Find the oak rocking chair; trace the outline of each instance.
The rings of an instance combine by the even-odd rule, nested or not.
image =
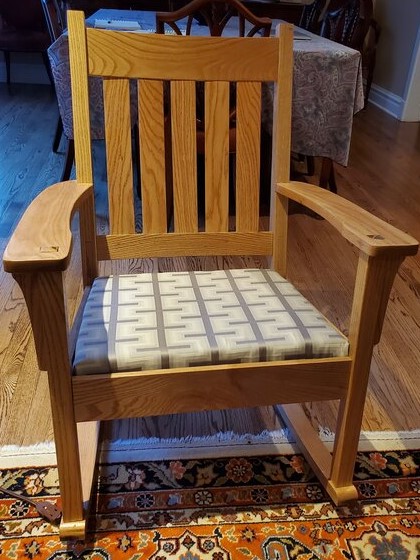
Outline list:
[[[68,17],[74,111],[76,180],[50,186],[30,205],[13,235],[4,254],[4,266],[20,284],[29,310],[40,368],[48,373],[62,504],[61,537],[83,537],[93,475],[100,420],[228,408],[282,404],[282,414],[319,479],[334,502],[340,504],[358,497],[352,479],[373,348],[379,337],[394,276],[405,256],[417,253],[417,241],[333,193],[308,184],[289,181],[292,77],[292,25],[282,24],[277,38],[184,37],[86,29],[82,12],[68,12]],[[288,198],[304,204],[327,220],[360,252],[348,338],[343,335],[286,281]],[[98,260],[188,256],[267,255],[271,268],[147,273],[98,277]],[[97,236],[89,122],[88,75],[103,76],[110,232]],[[259,193],[261,82],[275,82],[271,227],[261,229],[258,209]],[[206,138],[205,224],[199,227],[197,208],[195,81],[205,81]],[[69,222],[77,210],[79,217],[84,293],[72,326],[66,306],[64,281],[74,241]],[[326,450],[302,410],[300,402],[340,399],[333,455]],[[129,81],[138,80],[139,147],[142,176],[142,230],[137,233],[134,210]],[[165,202],[164,81],[171,81],[171,99],[174,219],[173,232],[167,229]],[[228,195],[229,83],[236,82],[237,155],[235,216],[229,216]]]

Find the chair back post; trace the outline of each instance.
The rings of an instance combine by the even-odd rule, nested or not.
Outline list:
[[[93,184],[93,169],[91,145],[91,135],[90,126],[85,125],[90,122],[87,49],[84,12],[79,11],[74,13],[72,18],[69,18],[69,48],[70,68],[72,87],[72,101],[76,178],[79,183]],[[93,194],[81,207],[80,214],[81,256],[82,260],[83,280],[85,286],[90,285],[97,274],[96,222],[95,217],[95,208]],[[74,86],[77,82],[78,88]]]
[[[79,11],[75,11],[68,23],[69,27],[69,52],[71,83],[78,84],[78,88],[72,87],[73,130],[74,130],[76,172],[77,181],[81,183],[88,183],[93,184],[93,173],[91,147],[91,136],[90,127],[86,126],[86,123],[90,122],[90,113],[88,91],[88,65],[86,41],[84,12]]]
[[[288,199],[276,192],[276,184],[280,182],[286,182],[290,180],[291,125],[292,111],[292,85],[293,63],[293,45],[291,39],[293,35],[293,25],[281,25],[279,37],[279,66],[278,75],[284,78],[276,86],[273,110],[273,131],[272,162],[270,204],[270,228],[273,232],[273,253],[271,267],[282,275],[286,277],[287,265],[288,206]]]

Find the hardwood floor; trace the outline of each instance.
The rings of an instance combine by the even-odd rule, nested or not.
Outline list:
[[[339,193],[420,239],[420,123],[400,123],[372,106],[355,117],[352,149],[348,168],[336,167]],[[27,204],[47,185],[59,179],[64,154],[52,154],[51,148],[57,115],[56,103],[49,87],[15,85],[9,90],[0,84],[0,246],[2,254],[10,233]],[[408,430],[420,428],[420,255],[406,260],[401,268],[394,286],[381,341],[375,351],[363,425],[364,430]],[[27,312],[19,290],[12,278],[0,270],[0,444],[28,445],[52,439],[46,376],[38,370]],[[350,296],[354,279],[355,252],[346,242],[337,242],[333,231],[325,222],[307,214],[295,213],[290,218],[290,251],[289,274],[299,289],[317,304],[328,317],[344,328],[348,321]],[[184,434],[201,435],[204,422],[211,431],[232,430],[258,432],[264,429],[275,429],[278,424],[275,414],[270,409],[257,409],[246,412],[201,414],[189,417],[150,418],[140,424],[133,421],[122,427],[117,423],[109,427],[114,437],[124,437],[141,429],[141,435],[160,435],[167,438]],[[334,429],[335,403],[314,403],[306,407],[314,423]],[[130,269],[166,269],[191,265],[193,259],[174,262],[168,259],[123,264]],[[73,300],[78,290],[69,272],[70,296]],[[99,193],[97,211],[104,212],[105,196]],[[210,266],[206,260],[193,260],[200,267]]]

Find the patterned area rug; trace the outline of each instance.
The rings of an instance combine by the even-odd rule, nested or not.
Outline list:
[[[333,559],[380,560],[419,560],[420,553],[420,451],[375,451],[359,453],[355,478],[360,500],[349,506],[337,508],[327,499],[302,456],[296,455],[194,459],[105,464],[100,467],[98,492],[94,510],[90,517],[88,538],[85,543],[78,542],[64,543],[59,540],[57,528],[40,518],[35,508],[20,500],[3,496],[0,502],[0,559],[97,560],[234,560]],[[50,500],[60,505],[56,467],[26,468],[0,470],[0,484],[36,500]]]

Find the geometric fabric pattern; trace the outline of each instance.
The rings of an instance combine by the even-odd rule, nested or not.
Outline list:
[[[208,271],[151,273],[102,277],[95,279],[85,306],[74,357],[74,373],[79,374],[149,370],[223,363],[258,362],[293,359],[346,356],[348,352],[348,340],[286,280],[275,271],[263,269],[241,269]]]

